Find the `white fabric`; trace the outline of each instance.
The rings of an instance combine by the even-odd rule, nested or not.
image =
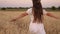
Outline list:
[[[38,23],[40,24],[34,23],[30,23],[29,30],[31,34],[46,34],[46,32],[45,32],[43,23]]]
[[[29,9],[25,12],[29,14],[31,18],[31,22],[29,26],[29,30],[31,33],[32,34],[46,34],[46,32],[45,32],[43,23],[38,23],[40,24],[34,23],[33,24],[33,20],[34,18],[32,12],[32,8]],[[43,9],[43,14],[46,15],[48,13],[44,10]]]
[[[32,8],[31,8],[26,11],[29,15],[32,14]]]

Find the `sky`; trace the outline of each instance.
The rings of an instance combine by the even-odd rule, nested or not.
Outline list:
[[[32,0],[0,0],[0,7],[31,7],[32,5]],[[60,6],[60,0],[41,0],[42,5],[43,7],[47,7],[56,6],[56,7]]]

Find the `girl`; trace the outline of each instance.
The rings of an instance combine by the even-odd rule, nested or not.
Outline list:
[[[40,0],[32,0],[33,4],[33,7],[29,9],[18,17],[10,21],[16,21],[18,19],[23,17],[27,15],[30,15],[31,19],[30,25],[29,26],[29,30],[31,33],[32,34],[46,34],[43,23],[44,15],[46,15],[52,17],[57,18],[57,17],[48,12],[46,12],[46,11],[42,9],[42,6]]]

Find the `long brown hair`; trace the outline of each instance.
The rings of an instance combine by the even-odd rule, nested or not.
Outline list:
[[[42,22],[43,13],[42,6],[40,0],[32,0],[33,4],[33,11],[32,9],[34,17],[33,23],[34,22],[39,21],[37,22]]]

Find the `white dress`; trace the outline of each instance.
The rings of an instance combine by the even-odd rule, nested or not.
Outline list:
[[[29,9],[25,12],[28,13],[30,15],[31,19],[29,27],[29,30],[31,34],[46,34],[43,23],[38,23],[40,24],[36,23],[33,23],[33,19],[34,19],[32,12],[32,8]],[[44,9],[43,12],[44,15],[47,14],[47,13]]]

